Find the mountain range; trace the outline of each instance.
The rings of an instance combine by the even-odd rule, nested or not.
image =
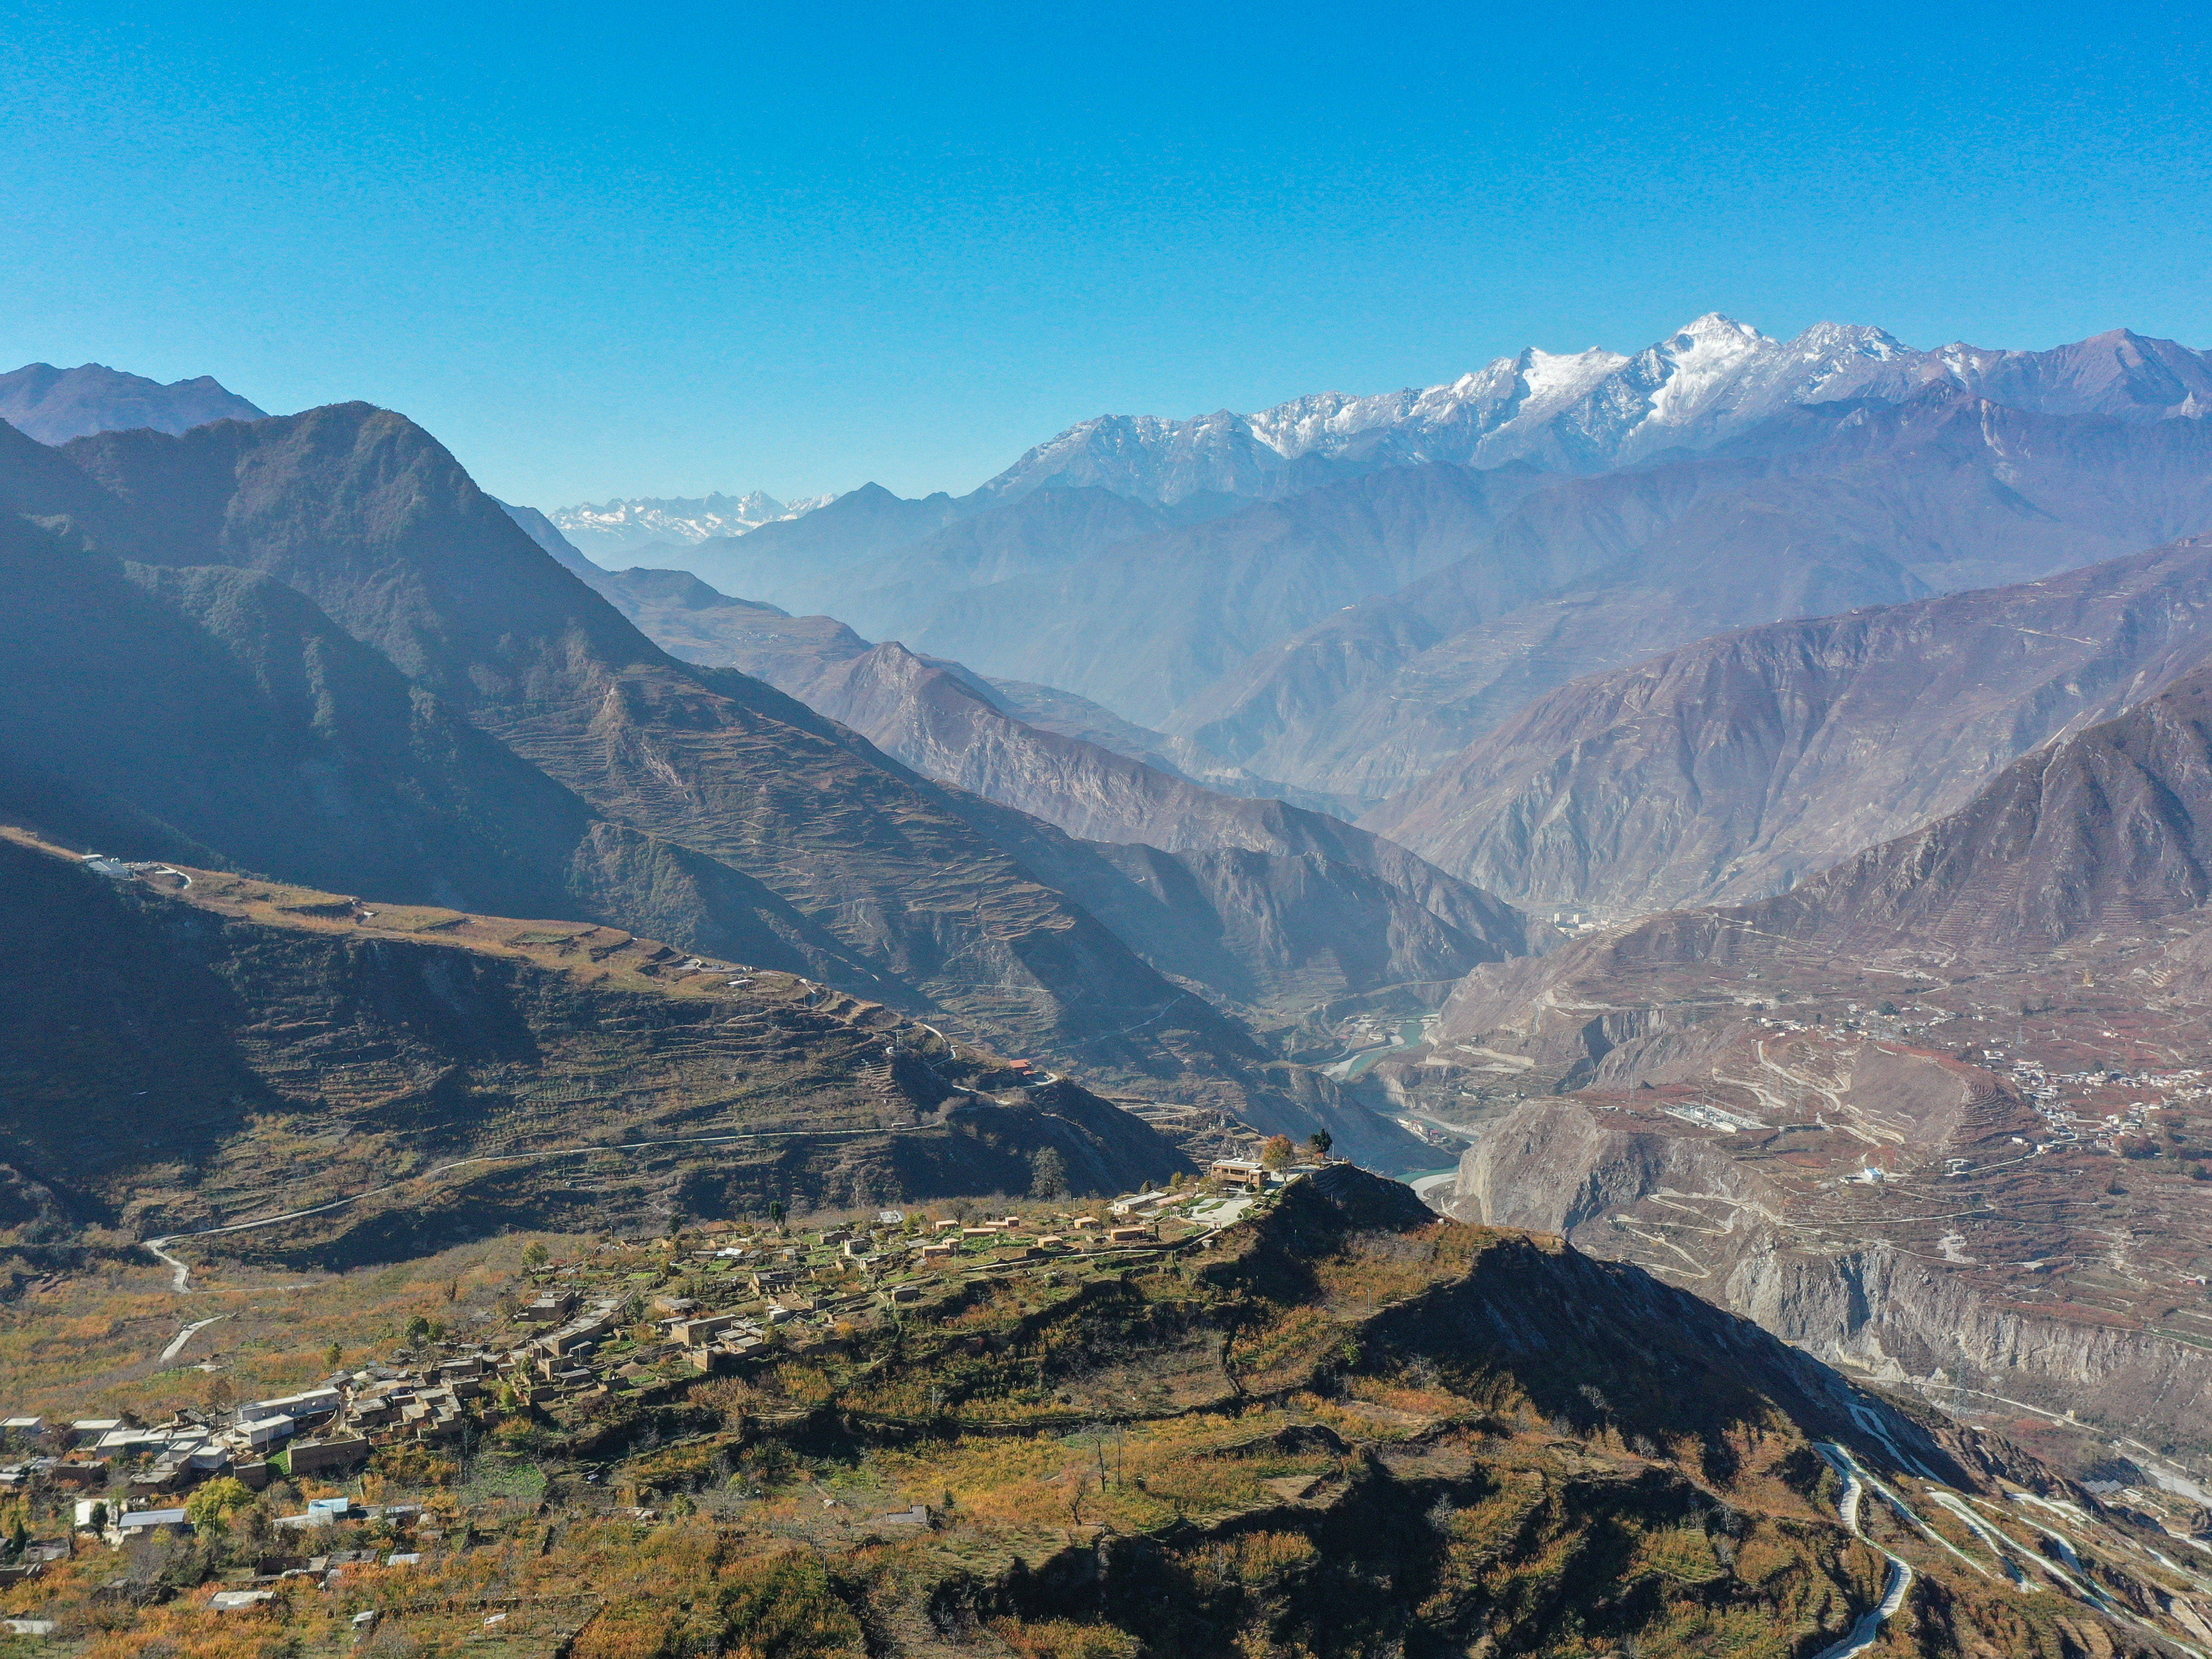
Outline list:
[[[2212,545],[2200,538],[2020,584],[1729,633],[1547,693],[1364,821],[1443,865],[1524,902],[1562,904],[1616,916],[1759,896],[1960,805],[2003,764],[2060,735],[2123,711],[2212,654]]]
[[[1048,1141],[1109,1182],[1286,1133],[1426,1180],[1463,1217],[1552,1231],[1708,1297],[1831,1360],[1942,1402],[2002,1400],[2065,1436],[2148,1433],[2177,1470],[2212,1452],[2212,1241],[2196,1171],[2212,1165],[2204,969],[2212,955],[2212,356],[2123,331],[2046,352],[1914,351],[1879,330],[1821,325],[1785,343],[1711,316],[1638,355],[1524,353],[1445,386],[1176,422],[1104,419],[1065,432],[971,495],[906,500],[872,485],[796,514],[758,499],[611,502],[585,520],[492,501],[429,434],[366,404],[161,429],[118,396],[110,427],[52,445],[0,426],[0,810],[48,861],[67,842],[198,881],[101,928],[159,954],[227,929],[187,965],[233,987],[234,1004],[161,988],[221,1052],[235,1093],[297,1110],[289,1030],[310,1004],[349,1029],[385,1029],[343,983],[355,957],[265,927],[359,934],[386,907],[439,915],[482,956],[594,937],[692,999],[773,981],[789,1013],[723,1078],[787,1060],[826,1124],[859,1088],[926,1115],[936,1185],[1012,1180]],[[470,1004],[517,1044],[501,1071],[425,1024],[450,957],[410,955],[397,1043],[421,1062],[406,1088],[532,1097],[572,989],[469,960]],[[113,1195],[139,1176],[78,1170],[50,1133],[9,1141],[19,1188]],[[863,1158],[792,1158],[793,1191],[909,1184],[886,1143]],[[692,1021],[622,1003],[687,1035],[624,1050],[625,1098],[684,1109],[645,1079],[691,1052]],[[205,1158],[234,1169],[252,1127],[207,1098]],[[319,989],[280,992],[258,965],[282,957]],[[1030,1101],[998,1143],[951,1140]],[[140,1040],[112,1009],[95,1048]],[[714,1202],[773,1189],[764,1164]],[[398,1109],[356,1122],[402,1145]]]
[[[96,432],[144,428],[173,434],[216,420],[258,420],[264,412],[205,375],[167,384],[94,363],[62,370],[46,363],[33,363],[0,375],[0,419],[38,441],[54,445]]]
[[[2138,421],[2212,413],[2212,356],[2118,329],[2050,352],[1988,350],[1961,344],[1917,352],[1878,328],[1819,323],[1784,343],[1719,313],[1708,313],[1632,356],[1595,348],[1565,356],[1529,349],[1445,384],[1361,398],[1333,392],[1304,397],[1249,416],[1223,411],[1182,420],[1108,416],[1083,422],[1028,452],[978,492],[1001,498],[1053,486],[1096,485],[1143,500],[1173,501],[1205,490],[1258,497],[1310,487],[1336,470],[1445,461],[1486,468],[1521,459],[1558,470],[1589,471],[1622,465],[1679,447],[1704,448],[1794,405],[1846,399],[1896,402],[1928,386],[1945,385],[2036,413],[2100,413]]]
[[[1358,942],[1314,928],[1288,945],[1254,916],[1211,908],[1192,869],[1133,869],[1036,819],[917,776],[859,736],[744,673],[676,661],[541,548],[427,435],[402,417],[358,404],[169,435],[144,429],[84,437],[59,450],[0,434],[15,659],[0,750],[15,821],[122,855],[242,868],[381,899],[587,918],[737,960],[780,967],[951,1019],[983,1037],[1303,1132],[1321,1123],[1378,1160],[1404,1159],[1413,1142],[1323,1080],[1273,1070],[1273,1051],[1227,1005],[1272,1009],[1316,959],[1356,961],[1364,982],[1442,981],[1522,940],[1516,915],[1395,854],[1482,923],[1474,931],[1370,879]]]
[[[1522,354],[1451,385],[1379,398],[1311,398],[1249,417],[1095,422],[1059,436],[970,495],[906,501],[870,485],[809,516],[666,556],[723,592],[841,619],[868,640],[895,639],[998,681],[1042,684],[1352,817],[1374,810],[1553,686],[1731,629],[2044,575],[2212,528],[2203,494],[2206,356],[2123,331],[2051,351],[1910,350],[1878,330],[1821,325],[1786,343],[1712,316],[1636,356]]]
[[[740,536],[767,524],[798,518],[834,499],[830,495],[785,504],[758,490],[735,496],[717,493],[697,498],[629,498],[561,507],[550,515],[551,522],[576,546],[595,558],[617,560],[650,547],[688,547],[712,538]]]
[[[896,643],[872,647],[828,618],[792,619],[766,606],[725,600],[684,573],[632,570],[605,579],[601,588],[654,640],[689,659],[739,666],[853,729],[917,772],[1052,823],[1078,841],[1031,854],[1102,917],[1174,916],[1182,945],[1170,952],[1158,927],[1141,929],[1154,959],[1239,1005],[1267,1005],[1279,1021],[1296,1009],[1396,984],[1456,978],[1479,962],[1526,951],[1538,933],[1516,913],[1375,836],[1280,800],[1222,794],[1172,769],[1020,719],[995,688],[957,665],[921,658]]]

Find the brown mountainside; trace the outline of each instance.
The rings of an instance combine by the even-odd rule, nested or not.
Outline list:
[[[104,880],[28,838],[0,836],[0,908],[17,966],[0,994],[0,1163],[11,1170],[3,1224],[123,1235],[192,1233],[331,1203],[328,1212],[206,1240],[204,1247],[326,1265],[408,1257],[514,1227],[647,1227],[672,1212],[712,1216],[956,1193],[1027,1192],[1034,1155],[1050,1146],[1078,1189],[1119,1191],[1184,1166],[1172,1147],[1137,1120],[1065,1081],[1032,1088],[987,1051],[951,1046],[924,1025],[790,974],[687,956],[619,928],[380,903],[200,869]]]
[[[1457,1183],[1461,1212],[1561,1230],[1583,1248],[1644,1263],[1826,1357],[1912,1386],[1963,1414],[2021,1405],[2062,1438],[2076,1420],[2203,1468],[2212,1444],[2211,1326],[2212,1209],[2206,1206],[2207,897],[2212,896],[2212,670],[2198,668],[2117,718],[2060,738],[2007,766],[1960,809],[1757,903],[1657,915],[1576,941],[1540,961],[1478,968],[1446,1005],[1425,1052],[1389,1076],[1413,1108],[1480,1123]]]
[[[711,603],[683,573],[630,571],[606,578],[601,586],[670,649],[744,667],[857,732],[918,772],[1056,826],[1074,839],[1064,844],[1003,818],[989,819],[994,835],[1019,836],[1012,850],[1144,949],[1150,959],[1246,1004],[1311,1000],[1322,963],[1322,997],[1437,976],[1528,948],[1528,932],[1518,915],[1385,841],[1332,817],[1275,801],[1221,795],[1181,776],[1079,738],[1034,727],[1003,712],[988,686],[957,665],[923,659],[895,642],[872,647],[829,617],[788,618],[761,606]],[[1241,969],[1201,968],[1204,955],[1224,945]],[[1159,858],[1139,860],[1117,846],[1157,849]],[[1200,892],[1206,899],[1187,907],[1176,895]]]
[[[1643,664],[1574,683],[1541,698],[1363,821],[1448,868],[1522,902],[1571,904],[1614,916],[1756,897],[1960,805],[2002,765],[2062,732],[2111,717],[2203,660],[2212,647],[2212,544],[2196,540],[2018,586],[1938,597],[1892,608],[1726,634]]]
[[[351,404],[278,420],[203,427],[185,434],[104,434],[39,456],[34,482],[52,495],[59,462],[142,561],[172,566],[223,565],[272,575],[304,595],[349,634],[611,823],[671,843],[764,888],[915,1003],[931,1002],[1008,1042],[1160,1075],[1233,1075],[1255,1054],[1248,1039],[1207,1006],[1169,984],[1081,907],[1047,886],[969,823],[943,793],[783,695],[732,671],[697,671],[674,661],[528,538],[429,436],[398,415]]]

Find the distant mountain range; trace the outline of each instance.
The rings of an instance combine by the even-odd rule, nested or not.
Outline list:
[[[173,434],[217,420],[254,420],[264,412],[205,375],[167,385],[94,363],[66,369],[35,362],[0,375],[0,419],[40,443],[57,444],[98,432],[143,428]]]
[[[1553,470],[1587,471],[1622,465],[1675,447],[1705,448],[1794,404],[1855,398],[1895,402],[1929,385],[1947,384],[2029,411],[2150,419],[2212,413],[2212,356],[2120,330],[2045,352],[1989,350],[1960,344],[1917,352],[1878,328],[1820,323],[1785,343],[1713,313],[1630,357],[1597,348],[1564,356],[1529,349],[1446,384],[1362,398],[1332,392],[1304,397],[1249,416],[1223,411],[1183,420],[1106,416],[1081,423],[1030,450],[977,493],[1000,499],[1051,486],[1098,486],[1146,501],[1170,502],[1206,491],[1261,497],[1310,487],[1336,470],[1447,461],[1482,468],[1523,459]]]
[[[2122,331],[2049,351],[1912,350],[1878,329],[1820,325],[1785,343],[1711,316],[1637,355],[1525,353],[1447,386],[1371,398],[1319,395],[1260,413],[1176,422],[1106,416],[1060,434],[969,495],[904,500],[871,484],[803,517],[650,556],[730,594],[841,621],[998,680],[1044,685],[1352,815],[1370,810],[1558,684],[1734,628],[2034,577],[2212,529],[2201,484],[2212,366],[2205,353]]]
[[[725,598],[684,572],[635,569],[599,577],[594,584],[663,647],[689,661],[742,668],[854,729],[916,772],[1054,825],[1065,836],[1029,831],[1024,858],[1165,969],[1272,1028],[1296,1025],[1300,1011],[1334,999],[1415,981],[1454,980],[1477,963],[1529,950],[1532,933],[1520,915],[1389,843],[1333,817],[1274,800],[1219,793],[1173,769],[1023,720],[1013,700],[957,665],[921,659],[894,642],[872,647],[829,617],[791,618],[775,608]]]
[[[578,548],[597,561],[630,563],[628,556],[652,547],[686,548],[713,538],[740,536],[767,524],[800,517],[836,498],[830,495],[786,503],[756,490],[738,496],[714,493],[701,498],[634,498],[557,508],[547,516]]]
[[[1996,769],[2055,737],[2117,714],[2212,657],[2212,544],[2200,538],[2024,584],[1729,633],[1548,692],[1362,822],[1520,902],[1577,907],[1614,916],[1759,897],[1962,805]]]

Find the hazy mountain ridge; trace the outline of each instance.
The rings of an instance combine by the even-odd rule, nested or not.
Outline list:
[[[615,825],[665,842],[802,916],[863,966],[864,983],[939,984],[987,1027],[1045,1033],[1070,995],[1088,1011],[1077,1022],[1103,1032],[1153,1015],[1176,994],[1079,908],[1051,894],[905,772],[801,706],[736,674],[688,672],[651,646],[621,615],[545,556],[426,434],[399,416],[357,404],[261,422],[203,427],[178,438],[140,432],[88,438],[42,456],[137,525],[137,552],[164,563],[255,568],[306,594],[339,625]],[[1184,1016],[1208,1028],[1201,1045],[1249,1046],[1197,1003]]]
[[[273,421],[205,426],[178,437],[139,431],[88,437],[56,452],[15,435],[22,508],[42,507],[154,566],[226,566],[226,580],[274,577],[448,710],[582,806],[576,869],[561,872],[567,912],[633,925],[647,916],[671,943],[769,962],[798,960],[819,976],[913,1008],[933,1008],[992,1041],[1130,1083],[1170,1079],[1177,1096],[1302,1134],[1325,1121],[1345,1144],[1401,1167],[1414,1143],[1323,1080],[1273,1066],[1268,1050],[1190,982],[1165,976],[1078,897],[1024,860],[1033,855],[1111,901],[1150,949],[1166,929],[1220,929],[1212,915],[1136,901],[1133,883],[1049,827],[916,776],[854,733],[743,673],[687,666],[659,650],[578,575],[562,568],[423,432],[391,412],[346,404]],[[125,681],[137,720],[163,688]]]
[[[684,573],[629,571],[605,578],[604,588],[666,648],[744,668],[853,729],[920,773],[1058,827],[1072,838],[1064,845],[1035,829],[979,819],[1027,865],[1041,869],[1161,967],[1244,1006],[1266,1006],[1277,1020],[1313,1003],[1401,983],[1455,978],[1476,962],[1530,948],[1530,932],[1520,915],[1394,846],[1340,821],[1272,800],[1231,798],[1094,744],[1027,726],[1007,714],[986,685],[955,665],[924,660],[894,642],[873,647],[829,617],[787,618],[770,609],[724,601]]]
[[[205,375],[167,384],[94,363],[62,370],[46,363],[33,363],[0,375],[0,419],[37,441],[51,445],[101,431],[146,428],[173,434],[213,421],[261,419],[264,412]]]
[[[831,494],[785,503],[758,490],[736,495],[716,493],[696,498],[631,498],[558,507],[545,516],[580,549],[596,560],[624,560],[624,556],[652,546],[688,547],[717,538],[741,536],[771,523],[799,518],[836,499]]]
[[[2212,544],[2198,540],[2008,588],[1970,591],[1883,610],[1729,634],[1549,693],[1364,822],[1516,901],[1571,904],[1614,915],[1752,899],[1960,805],[2005,763],[2069,728],[2112,717],[2212,654]]]
[[[2166,431],[2198,432],[2212,374],[2203,353],[2120,331],[2046,352],[1911,351],[1880,331],[1821,325],[1786,343],[1711,316],[1638,355],[1524,353],[1449,386],[1363,399],[1328,393],[1247,416],[1097,422],[1054,441],[969,496],[904,501],[872,484],[804,519],[661,556],[727,592],[841,620],[991,677],[1061,688],[1241,769],[1355,811],[1373,805],[1563,679],[1738,626],[1913,598],[1917,592],[1989,585],[2137,550],[2207,527],[2201,518],[2148,511],[2124,489],[2111,499],[2112,530],[2063,547],[2036,520],[2038,456],[1997,453],[2038,420],[2103,434],[2105,466],[2132,441],[2176,449]],[[1912,490],[1946,522],[1900,522],[1879,481],[1822,501],[1811,477],[1872,467],[1931,406],[1969,410],[1984,395],[2001,409],[1972,478],[1936,504],[1956,456],[1930,454]],[[1801,571],[1737,605],[1715,588],[1712,568],[1781,553]],[[1487,594],[1408,586],[1460,559],[1481,556],[1517,509],[1528,520],[1495,549]],[[1673,586],[1638,592],[1633,566],[1667,524],[1713,495],[1675,538]],[[1569,614],[1522,616],[1488,641],[1478,630],[1556,589]],[[1644,479],[1710,459],[1706,482],[1688,491]],[[1406,602],[1372,638],[1369,610],[1403,592]],[[1989,544],[2000,532],[2046,549],[2040,559]],[[1734,521],[1717,501],[1729,478],[1745,495]],[[1571,584],[1617,588],[1610,610]],[[1455,519],[1440,497],[1481,497]],[[2022,500],[2008,478],[2017,464],[2032,476]],[[1472,466],[1479,483],[1441,483]]]
[[[1164,726],[1264,775],[1375,806],[1565,681],[1747,625],[1910,600],[1925,593],[2035,578],[2212,530],[2212,428],[2195,419],[2143,424],[2101,416],[2045,416],[2011,410],[1939,385],[1899,405],[1833,403],[1790,410],[1711,455],[1555,483],[1528,495],[1474,554],[1420,581],[1324,620],[1195,696]],[[1554,573],[1558,590],[1522,599],[1508,584],[1533,569]]]
[[[1675,911],[1610,929],[1532,963],[1474,975],[1447,1012],[1447,1029],[1467,1035],[1507,1024],[1551,998],[1540,988],[1597,984],[1609,975],[1675,965],[1735,968],[1768,959],[1817,964],[1927,963],[1950,970],[1977,963],[2037,958],[2055,947],[2091,938],[2112,945],[2157,935],[2156,923],[2191,915],[2212,896],[2212,668],[2198,667],[2117,717],[2059,738],[2004,767],[1962,806],[1914,831],[1864,849],[1782,893],[1745,905]]]

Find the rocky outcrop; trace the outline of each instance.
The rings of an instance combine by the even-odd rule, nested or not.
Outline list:
[[[2070,1411],[2118,1431],[2212,1444],[2212,1351],[2124,1323],[2040,1311],[1908,1237],[1893,1243],[1869,1236],[1844,1245],[1832,1236],[1810,1236],[1792,1194],[1705,1136],[1637,1127],[1597,1103],[1556,1098],[1522,1106],[1464,1154],[1448,1209],[1463,1218],[1558,1232],[1591,1254],[1637,1261],[1826,1361],[1890,1383],[1927,1382],[1931,1399],[1979,1410],[2007,1399],[2054,1414]],[[1895,1224],[1863,1229],[1866,1235],[1900,1231]]]

